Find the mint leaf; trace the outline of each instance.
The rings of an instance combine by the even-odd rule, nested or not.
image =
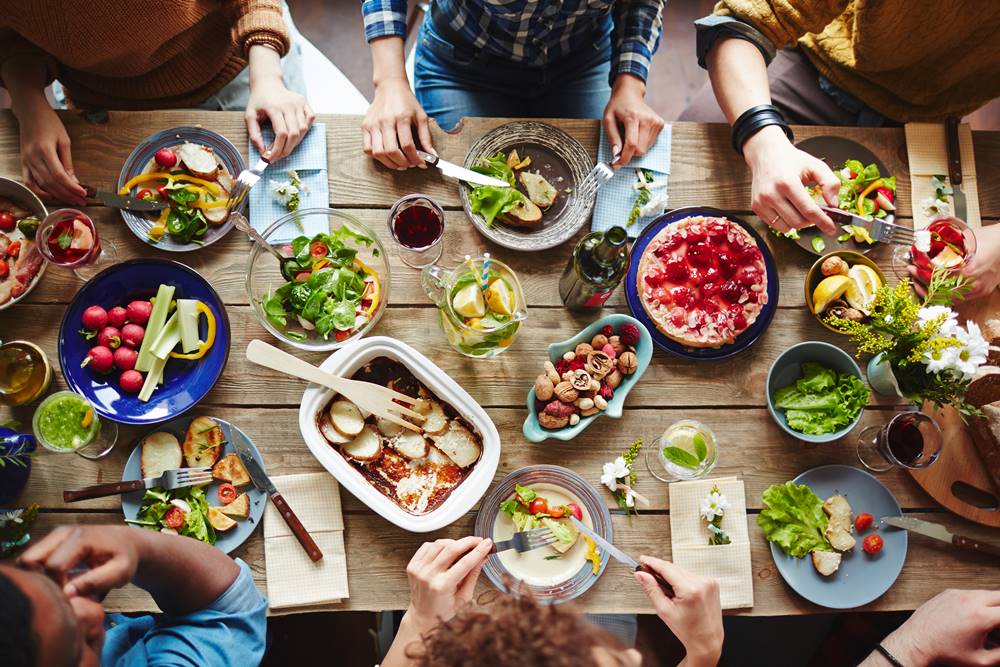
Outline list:
[[[681,467],[691,469],[698,469],[700,461],[692,454],[682,449],[673,446],[663,447],[663,454],[669,461]]]
[[[704,461],[707,457],[708,454],[706,441],[704,437],[701,433],[696,433],[693,438],[693,444],[696,456],[700,462]]]

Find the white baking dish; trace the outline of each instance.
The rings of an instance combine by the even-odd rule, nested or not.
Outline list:
[[[390,337],[377,336],[364,338],[333,353],[320,366],[323,370],[342,377],[349,377],[371,360],[383,356],[399,361],[421,382],[442,401],[450,404],[482,437],[482,453],[469,475],[439,507],[424,515],[413,515],[403,510],[373,486],[323,437],[316,424],[316,414],[333,397],[331,390],[311,384],[305,390],[300,408],[299,423],[305,442],[316,459],[337,479],[341,486],[390,522],[410,532],[427,532],[436,530],[455,521],[475,506],[491,484],[499,461],[500,437],[495,425],[480,405],[457,383],[427,358],[409,345]]]

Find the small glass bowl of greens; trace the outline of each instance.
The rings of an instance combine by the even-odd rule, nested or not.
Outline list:
[[[363,336],[378,322],[387,305],[390,271],[385,249],[373,231],[351,215],[330,209],[316,208],[292,212],[276,221],[262,233],[263,239],[290,261],[281,262],[258,244],[254,244],[249,256],[246,274],[246,287],[252,309],[260,324],[279,339],[297,348],[310,351],[330,351]]]

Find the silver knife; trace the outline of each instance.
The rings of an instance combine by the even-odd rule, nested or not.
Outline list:
[[[606,540],[574,516],[569,516],[570,520],[579,531],[588,537],[615,559],[629,566],[633,572],[642,571],[654,577],[667,596],[673,598],[675,594],[672,585],[653,569],[641,563]]]
[[[880,522],[911,531],[949,543],[961,549],[989,554],[1000,558],[1000,546],[980,541],[960,535],[951,533],[946,527],[940,524],[906,516],[881,517]]]
[[[300,521],[271,481],[253,455],[248,444],[235,433],[230,433],[230,441],[246,468],[252,482],[257,489],[269,497],[312,561],[316,562],[323,558],[323,554]]]
[[[508,182],[485,175],[446,161],[441,159],[437,156],[418,149],[417,154],[426,162],[432,166],[436,166],[445,175],[459,180],[478,185],[489,185],[499,187],[511,187]]]
[[[170,203],[160,200],[148,200],[136,198],[129,195],[125,196],[119,195],[115,193],[103,191],[99,191],[88,188],[87,197],[99,199],[104,205],[116,208],[142,212],[159,211],[168,207]]]
[[[951,187],[953,191],[954,213],[957,218],[966,221],[967,215],[967,204],[966,195],[962,187],[963,179],[959,134],[958,134],[960,119],[954,116],[949,116],[946,121],[946,138],[949,179]]]

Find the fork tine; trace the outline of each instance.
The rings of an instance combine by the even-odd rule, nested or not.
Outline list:
[[[372,411],[377,416],[402,426],[416,432],[421,433],[422,431],[421,427],[399,417],[390,412]]]

